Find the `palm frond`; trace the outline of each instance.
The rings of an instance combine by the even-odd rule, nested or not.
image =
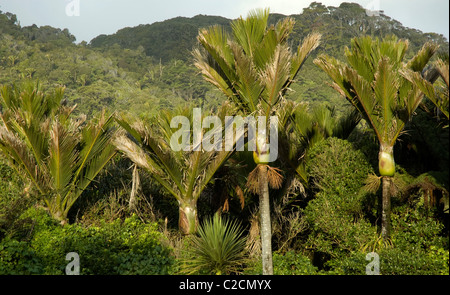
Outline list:
[[[27,178],[28,177],[34,185],[41,195],[45,195],[45,184],[47,180],[43,174],[41,170],[37,169],[37,165],[36,161],[31,152],[25,143],[13,133],[8,131],[4,126],[0,126],[0,149],[12,165],[12,167],[21,175],[24,171]]]
[[[290,75],[290,80],[293,81],[297,75],[302,66],[308,57],[320,44],[321,34],[317,33],[310,34],[302,41],[301,46],[298,47],[296,53],[292,59],[292,63]]]
[[[425,67],[430,60],[431,58],[436,52],[439,47],[439,45],[435,43],[428,42],[423,45],[423,46],[415,56],[408,62],[406,67],[410,69],[415,72],[421,72]]]
[[[78,159],[76,163],[76,169],[73,176],[72,183],[76,190],[73,203],[94,179],[97,175],[105,166],[114,155],[116,152],[114,145],[112,145],[112,140],[115,136],[115,128],[112,126],[113,122],[113,115],[106,117],[104,111],[99,119],[99,123],[91,122],[83,128],[81,139],[81,148]]]
[[[263,71],[260,73],[262,82],[265,87],[262,99],[266,103],[267,107],[266,116],[270,115],[269,111],[277,104],[281,97],[282,92],[285,88],[286,83],[289,82],[290,77],[291,61],[291,55],[289,51],[288,47],[281,45],[277,45],[275,52]]]
[[[256,111],[260,95],[263,91],[264,85],[260,82],[257,71],[253,62],[251,58],[245,54],[242,48],[235,42],[230,42],[230,46],[234,54],[235,60],[235,65],[236,73],[240,79],[235,80],[234,85],[235,90],[238,98],[234,101],[243,109],[248,110],[252,112]]]
[[[249,56],[253,57],[256,47],[256,45],[261,43],[265,35],[266,31],[269,14],[269,9],[256,9],[250,11],[245,19],[241,17],[233,21],[231,25],[234,39],[243,49],[244,53]]]
[[[434,62],[434,66],[437,70],[448,88],[449,88],[449,65],[448,61],[446,62],[445,62],[441,59],[439,59]]]
[[[55,120],[52,125],[50,132],[50,137],[48,166],[50,174],[52,177],[52,184],[57,193],[64,194],[63,190],[67,190],[75,169],[78,154],[76,149],[78,142],[75,137],[67,132],[57,120]]]
[[[205,272],[209,274],[229,274],[239,272],[239,268],[245,260],[245,251],[246,239],[243,235],[242,229],[239,223],[225,219],[216,214],[213,218],[206,219],[200,227],[198,231],[198,236],[194,237],[192,241],[193,243],[188,252],[189,257],[184,260],[184,264],[182,268],[182,272],[188,274],[192,274]]]
[[[382,58],[379,62],[372,86],[374,95],[376,99],[376,104],[379,106],[381,114],[376,113],[372,115],[373,117],[378,116],[382,116],[383,120],[375,126],[382,129],[377,131],[384,137],[379,142],[388,142],[391,137],[392,122],[394,118],[393,109],[394,111],[397,98],[397,93],[399,85],[398,76],[387,58]],[[364,105],[368,104],[365,100]],[[374,122],[377,119],[373,118]]]

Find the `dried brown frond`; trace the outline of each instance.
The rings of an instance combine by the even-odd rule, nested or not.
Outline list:
[[[365,184],[363,188],[363,191],[367,193],[374,194],[377,192],[380,186],[381,182],[381,177],[379,177],[373,174],[369,174],[365,181]]]
[[[392,177],[391,180],[391,184],[389,190],[390,195],[392,196],[396,196],[399,192],[403,192],[406,188],[407,187],[407,183],[401,178],[397,176],[397,174]]]
[[[259,166],[261,165],[257,165],[257,167],[250,172],[249,177],[248,175],[246,186],[248,190],[252,193],[257,194],[259,193],[259,184],[258,186],[259,180],[258,182],[259,176]]]
[[[281,188],[283,181],[283,176],[278,172],[281,172],[281,170],[275,167],[272,167],[268,165],[268,178],[269,186],[274,189],[278,189]]]
[[[130,193],[129,206],[129,210],[132,211],[136,210],[136,205],[137,201],[136,196],[137,198],[138,191],[140,188],[140,179],[138,170],[138,166],[136,164],[132,165],[134,166],[132,176],[132,188]]]
[[[259,216],[258,211],[254,211],[251,216],[250,223],[250,227],[246,243],[246,249],[249,254],[250,257],[257,257],[261,255],[261,242],[260,235]]]
[[[229,210],[229,200],[230,199],[226,198],[223,204],[222,208],[222,212],[228,212]]]
[[[116,137],[113,141],[114,145],[122,152],[134,162],[138,166],[143,168],[150,169],[150,167],[146,158],[146,156],[143,150],[133,142],[126,136],[125,135],[121,135]]]
[[[238,185],[236,185],[235,188],[236,195],[239,197],[240,205],[241,205],[241,209],[243,209],[245,204],[245,198],[244,193],[240,186]]]

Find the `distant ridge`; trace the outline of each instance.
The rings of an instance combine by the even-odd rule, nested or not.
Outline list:
[[[435,33],[424,33],[418,30],[405,27],[400,23],[379,11],[375,14],[369,13],[361,6],[355,3],[342,3],[339,7],[327,6],[314,2],[300,14],[289,15],[297,21],[291,39],[294,46],[310,32],[315,31],[322,33],[322,48],[336,53],[340,50],[341,54],[343,47],[349,44],[350,39],[361,34],[369,34],[373,36],[380,37],[390,34],[394,34],[401,38],[409,39],[413,50],[417,49],[428,41],[435,41],[448,50],[448,41],[443,35]],[[179,17],[156,23],[124,28],[111,35],[100,35],[91,40],[90,45],[94,47],[107,47],[116,44],[123,48],[135,49],[142,45],[146,54],[164,62],[174,59],[186,60],[190,58],[190,52],[196,43],[196,37],[200,28],[217,24],[229,27],[231,20],[220,16],[197,15],[191,18]],[[275,23],[280,19],[287,16],[280,14],[271,14],[270,22]]]
[[[200,28],[217,24],[227,26],[230,24],[230,20],[223,17],[215,16],[198,15],[191,18],[181,17],[174,18],[161,22],[133,27],[128,27],[121,29],[114,34],[110,35],[101,35],[91,40],[90,45],[94,47],[102,47],[117,44],[124,48],[136,49],[139,46],[143,46],[146,54],[153,57],[158,60],[167,61],[174,59],[178,59],[185,60],[196,41],[196,37]]]

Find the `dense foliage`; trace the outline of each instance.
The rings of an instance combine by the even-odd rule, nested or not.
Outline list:
[[[154,24],[122,29],[115,34],[98,36],[89,43],[75,44],[75,37],[68,31],[45,26],[22,27],[14,14],[0,11],[0,116],[0,237],[0,274],[66,274],[67,254],[74,251],[80,256],[80,274],[262,274],[258,193],[252,184],[252,172],[256,166],[251,153],[239,152],[220,157],[221,165],[213,165],[203,153],[178,153],[176,158],[166,149],[170,129],[167,124],[171,116],[191,113],[193,107],[201,107],[207,115],[234,111],[234,106],[222,103],[228,98],[205,81],[195,66],[191,51],[198,48],[197,38],[200,29],[218,24],[231,33],[231,19],[201,15],[191,18],[177,18]],[[384,14],[370,16],[359,4],[343,3],[337,8],[314,2],[301,13],[289,16],[295,21],[286,44],[295,49],[312,33],[321,33],[321,43],[302,66],[302,70],[287,90],[274,112],[279,118],[279,157],[270,170],[278,184],[269,186],[274,274],[366,274],[367,254],[374,251],[380,257],[380,275],[449,274],[449,222],[448,41],[441,35],[407,28]],[[378,174],[378,140],[366,120],[351,110],[352,105],[329,85],[333,80],[312,61],[321,54],[344,61],[346,48],[356,43],[354,37],[369,36],[382,40],[391,35],[410,41],[404,58],[409,61],[428,41],[441,45],[425,69],[436,68],[434,82],[420,86],[432,99],[425,98],[407,121],[393,149],[396,167],[391,186],[391,232],[388,240],[380,235],[382,196]],[[95,173],[84,173],[84,182],[75,181],[79,159],[86,155],[94,130],[108,134],[95,149],[108,153],[107,160],[92,168]],[[186,200],[195,200],[194,226],[201,226],[197,235],[183,235],[179,229],[180,208]],[[139,168],[131,153],[113,153],[106,144],[115,131],[149,162]],[[63,226],[56,217],[51,203],[65,209]],[[276,25],[285,15],[270,14],[267,23]],[[419,76],[405,75],[410,83],[418,83]],[[85,158],[99,164],[99,157]],[[177,165],[167,166],[172,158]],[[64,199],[76,190],[75,197]],[[195,170],[192,163],[204,168]]]
[[[0,274],[64,274],[67,263],[66,254],[74,251],[79,255],[81,262],[80,274],[95,274],[102,275],[125,274],[168,274],[173,261],[170,250],[164,244],[164,237],[157,230],[157,225],[143,223],[134,215],[122,220],[118,219],[110,223],[103,222],[98,226],[83,227],[80,223],[59,227],[49,215],[43,210],[31,208],[22,214],[21,218],[33,218],[33,224],[27,224],[33,227],[33,232],[28,242],[8,238],[2,241],[0,259]]]

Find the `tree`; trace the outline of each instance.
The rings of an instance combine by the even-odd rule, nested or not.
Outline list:
[[[425,43],[419,52],[406,63],[403,60],[409,44],[408,40],[399,40],[394,36],[388,37],[382,40],[375,39],[368,36],[351,39],[351,49],[346,48],[345,54],[349,65],[323,54],[313,62],[324,70],[333,80],[332,86],[358,110],[376,134],[380,145],[379,152],[379,172],[382,179],[382,206],[381,231],[383,239],[388,239],[390,235],[390,202],[391,194],[390,190],[393,177],[395,173],[395,165],[393,151],[394,144],[403,131],[406,123],[411,119],[416,109],[422,101],[423,94],[417,84],[404,78],[404,73],[412,74],[421,72],[438,48],[437,44]]]
[[[198,150],[192,144],[189,148],[174,149],[174,138],[178,140],[181,129],[175,130],[171,122],[175,122],[177,116],[181,116],[188,120],[189,128],[193,127],[194,119],[203,122],[203,118],[193,118],[195,115],[189,107],[172,111],[163,111],[150,125],[140,121],[131,122],[127,119],[122,117],[115,120],[129,133],[118,136],[115,141],[117,148],[135,163],[138,167],[142,168],[163,187],[166,192],[175,197],[179,205],[179,229],[185,234],[194,234],[197,230],[198,224],[197,201],[207,184],[212,181],[215,173],[225,162],[232,152],[222,146],[218,149],[205,149],[204,142]],[[230,109],[229,104],[225,104],[219,109],[220,127],[217,121],[208,131],[201,129],[201,139],[223,138],[225,116]],[[196,137],[187,133],[181,135],[181,140],[188,134],[187,140]],[[154,126],[149,129],[149,125]]]
[[[316,34],[309,35],[293,54],[289,48],[287,40],[294,27],[294,21],[291,17],[281,20],[275,25],[268,26],[269,10],[251,10],[246,19],[240,18],[232,22],[232,36],[230,36],[222,26],[213,26],[207,29],[201,29],[197,38],[202,47],[193,51],[196,66],[202,73],[205,79],[224,93],[230,100],[236,104],[241,112],[248,115],[265,116],[267,123],[270,116],[276,113],[277,107],[308,56],[319,45],[320,35]],[[268,139],[257,140],[256,149],[254,153],[254,159],[257,166],[253,174],[257,183],[260,201],[262,254],[263,268],[263,274],[273,274],[271,242],[271,233],[269,187],[270,174],[276,178],[278,173],[268,165],[267,153],[262,152],[262,147]]]
[[[114,155],[115,150],[111,143],[111,139],[114,134],[113,121],[111,116],[107,117],[104,111],[100,117],[86,123],[84,118],[70,118],[76,106],[67,106],[63,99],[64,88],[60,87],[51,92],[44,93],[38,83],[34,84],[29,83],[22,88],[5,86],[0,91],[1,118],[0,131],[0,150],[13,168],[30,181],[38,197],[43,199],[53,217],[64,225],[67,221],[67,215],[71,207],[96,176]]]

